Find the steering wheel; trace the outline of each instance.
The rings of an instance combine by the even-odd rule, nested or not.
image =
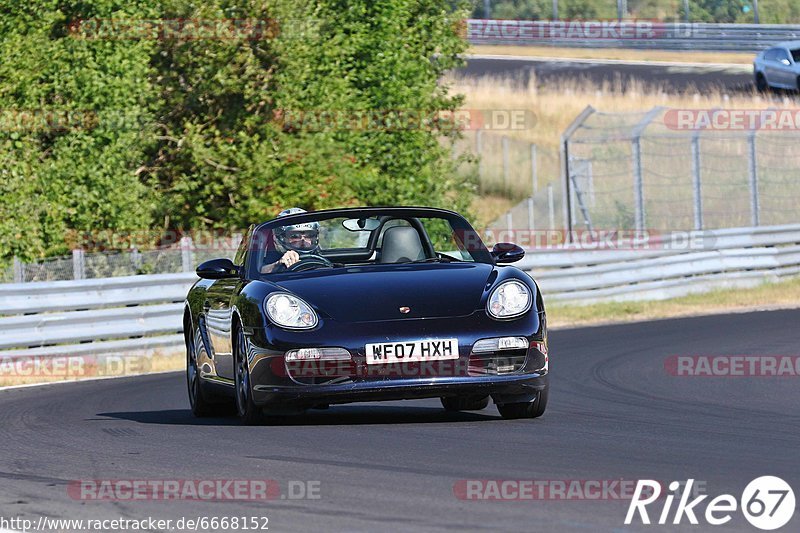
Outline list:
[[[313,254],[309,254],[301,257],[300,261],[286,268],[287,271],[292,272],[302,272],[302,271],[314,269],[322,267],[334,267],[333,263],[327,259],[319,255]]]

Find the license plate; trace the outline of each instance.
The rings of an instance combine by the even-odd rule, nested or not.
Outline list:
[[[366,364],[384,364],[410,362],[433,361],[455,359],[459,358],[457,337],[447,339],[432,339],[402,342],[374,343],[366,345]]]

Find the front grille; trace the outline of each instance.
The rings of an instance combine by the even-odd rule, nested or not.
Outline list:
[[[513,373],[522,370],[525,365],[527,349],[518,349],[516,350],[508,350],[470,355],[468,371],[470,375],[499,375]]]
[[[316,361],[308,361],[287,363],[286,368],[288,375],[297,383],[309,385],[343,383],[351,383],[356,375],[356,367],[354,362],[350,361]]]

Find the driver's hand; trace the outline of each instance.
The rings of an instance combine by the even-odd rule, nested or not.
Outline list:
[[[287,268],[291,267],[294,264],[300,261],[300,257],[297,251],[290,250],[283,255],[279,261],[282,264]]]

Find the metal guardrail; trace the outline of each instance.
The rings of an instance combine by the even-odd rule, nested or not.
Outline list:
[[[698,243],[697,249],[659,249],[659,241],[649,241],[649,246],[657,249],[587,251],[572,245],[555,250],[529,252],[519,266],[530,271],[539,284],[546,301],[561,301],[585,304],[608,301],[653,300],[670,298],[722,288],[754,286],[765,281],[776,281],[782,278],[800,274],[800,225],[698,231],[685,234],[686,241]]]
[[[691,233],[690,240],[701,245],[698,249],[671,250],[662,248],[656,238],[647,242],[656,249],[626,250],[585,250],[572,245],[556,249],[531,250],[517,266],[532,273],[538,282],[547,302],[562,301],[585,303],[614,300],[662,299],[722,287],[741,287],[800,274],[800,229],[799,225],[712,230]],[[100,279],[0,285],[0,357],[99,354],[117,354],[153,348],[175,348],[182,344],[182,314],[185,295],[196,278],[193,272]]]
[[[173,348],[181,344],[183,302],[191,285],[198,277],[193,273],[147,275],[68,281],[20,283],[0,285],[0,356],[78,355],[104,353],[122,353],[159,348]]]
[[[514,45],[540,45],[560,47],[597,48],[627,48],[681,50],[734,51],[756,52],[782,41],[800,40],[800,25],[723,24],[703,23],[665,23],[645,20],[601,21],[557,20],[497,20],[469,19],[466,30],[469,42],[474,45],[491,44]]]

